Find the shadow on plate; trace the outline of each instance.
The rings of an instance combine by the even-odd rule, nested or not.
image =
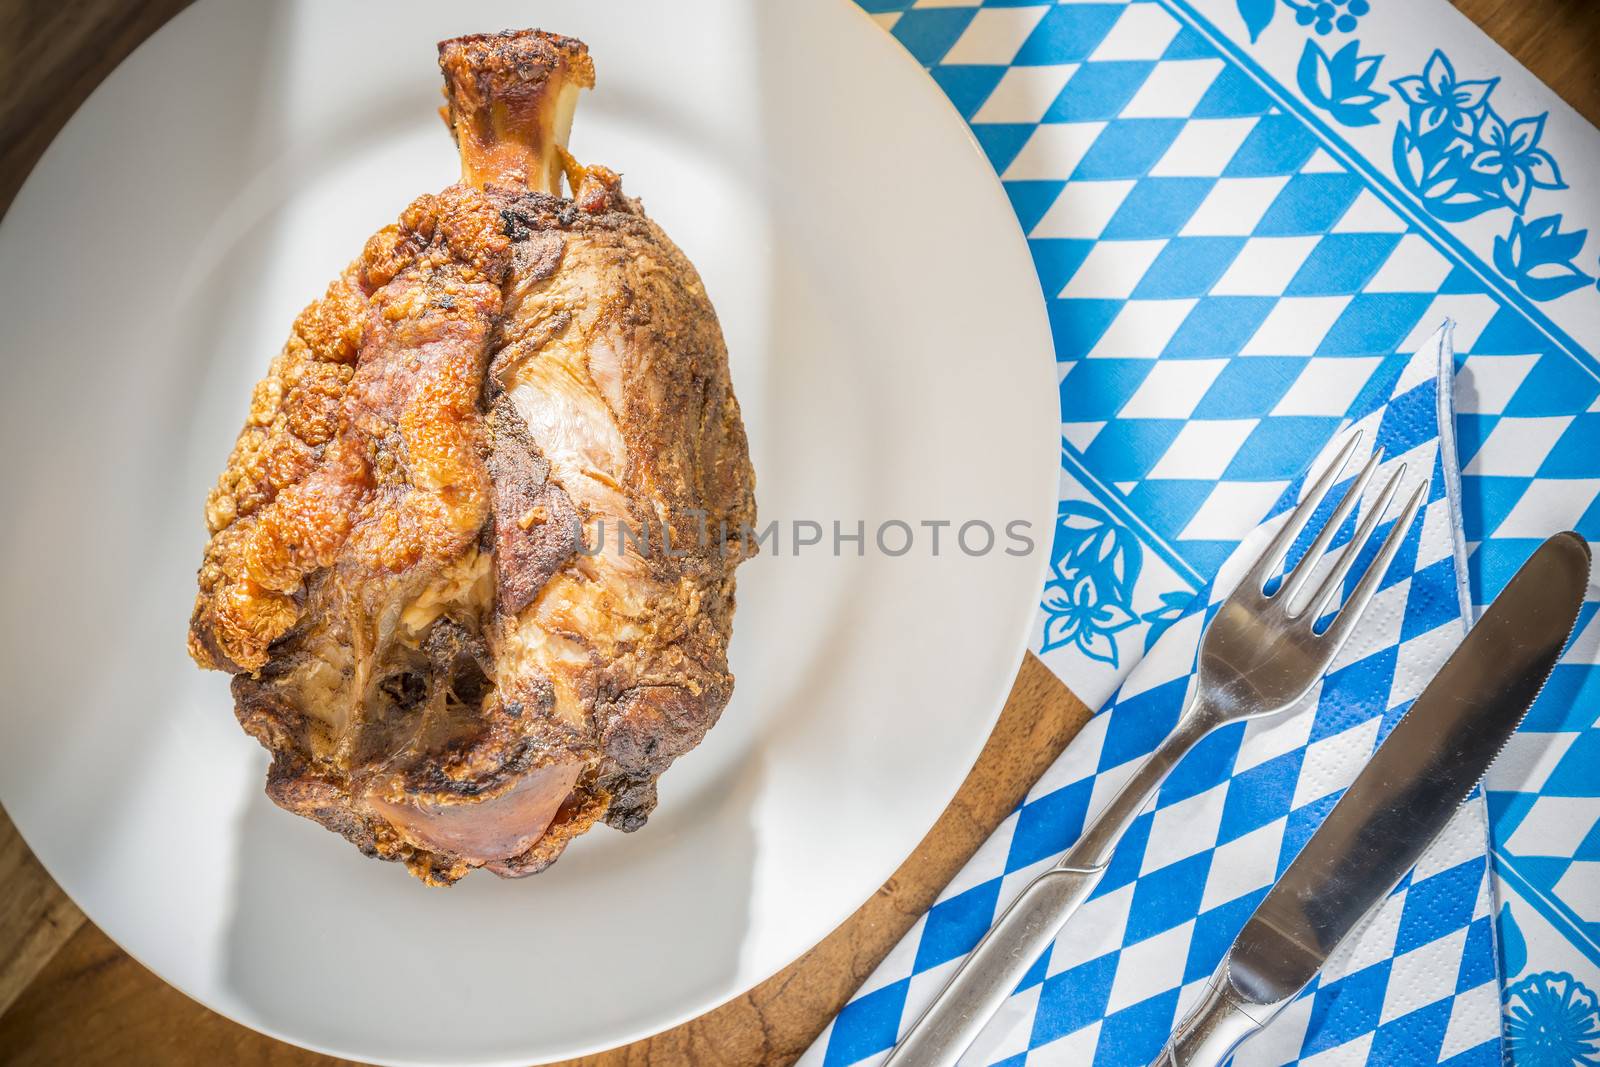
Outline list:
[[[626,1034],[690,994],[679,977],[687,971],[711,990],[737,969],[748,918],[736,903],[750,900],[757,840],[748,816],[762,776],[758,760],[725,784],[727,793],[706,812],[667,804],[648,826],[629,836],[600,826],[576,842],[552,869],[527,879],[509,882],[479,871],[449,889],[427,888],[397,865],[367,859],[323,828],[276,808],[254,784],[244,805],[238,832],[232,908],[221,963],[226,981],[256,1026],[324,1047],[361,1048],[371,1056],[403,1059],[412,1053],[416,1029],[433,1031],[428,1046],[437,1048],[444,1033],[462,1060],[518,1055],[532,1031],[551,1049],[598,1030]],[[679,915],[699,928],[696,967],[680,970],[649,923],[660,914]],[[612,961],[604,986],[580,983],[542,963],[588,957]],[[362,973],[388,976],[383,996],[347,988],[352,959]],[[376,1003],[386,1019],[352,1018],[351,1006]],[[591,894],[617,903],[602,913],[584,905]],[[509,986],[504,979],[507,961],[516,961],[522,981]],[[706,922],[705,905],[714,899],[720,907],[716,922]]]

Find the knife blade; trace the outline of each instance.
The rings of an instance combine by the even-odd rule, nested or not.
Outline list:
[[[1536,699],[1571,636],[1588,585],[1589,547],[1579,535],[1568,532],[1549,537],[1518,571],[1398,723],[1240,931],[1195,1008],[1182,1021],[1153,1067],[1220,1067],[1244,1039],[1264,1025],[1310,982],[1334,949],[1414,865],[1474,789]]]

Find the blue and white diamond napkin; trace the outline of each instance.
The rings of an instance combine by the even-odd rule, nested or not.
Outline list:
[[[1061,512],[1053,559],[1100,560],[1046,587],[1031,648],[1084,700],[1101,707],[1341,423],[1354,414],[1394,353],[1416,351],[1444,318],[1453,319],[1462,515],[1472,604],[1484,606],[1546,534],[1568,527],[1600,542],[1600,133],[1442,0],[855,0],[916,58],[966,121],[1007,191],[1032,253],[1053,329],[1061,392]],[[1487,781],[1508,1057],[1520,1067],[1600,1060],[1600,584],[1593,585],[1569,653]]]
[[[1117,849],[1106,877],[962,1062],[973,1065],[1047,1064],[1145,1067],[1245,921],[1373,751],[1461,639],[1469,610],[1450,404],[1453,359],[1446,327],[1415,356],[1380,367],[1350,421],[1363,437],[1350,473],[1374,447],[1383,450],[1385,473],[1404,464],[1409,483],[1427,482],[1427,503],[1349,644],[1305,703],[1291,713],[1222,729],[1205,740],[1179,765]],[[1499,997],[1487,868],[1487,812],[1476,794],[1398,889],[1334,956],[1310,989],[1236,1056],[1237,1067],[1291,1064],[1500,1064]],[[1175,616],[1119,689],[852,1000],[801,1063],[821,1067],[877,1061],[916,1016],[1011,898],[1073,842],[1084,824],[1174,725],[1190,684],[1202,627],[1304,491],[1304,475],[1284,490],[1269,520],[1244,539],[1208,587]],[[1067,555],[1056,580],[1069,587],[1103,553],[1091,540],[1083,552]],[[1310,467],[1315,472],[1344,438],[1340,432]],[[1364,514],[1387,475],[1381,472],[1358,512]],[[1358,517],[1351,516],[1334,545],[1347,543]],[[1340,488],[1321,507],[1331,512]]]

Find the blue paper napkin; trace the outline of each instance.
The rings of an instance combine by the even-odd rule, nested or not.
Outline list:
[[[1353,428],[1363,435],[1349,473],[1376,447],[1387,458],[1356,515],[1347,520],[1334,545],[1344,545],[1391,471],[1405,465],[1407,485],[1427,483],[1427,503],[1351,641],[1306,703],[1292,713],[1218,730],[1182,761],[1119,846],[1104,881],[1020,987],[963,1063],[1145,1066],[1213,971],[1228,944],[1376,747],[1459,642],[1469,607],[1449,390],[1454,359],[1445,327],[1415,357],[1381,367],[1350,421],[1309,468],[1313,474]],[[1330,960],[1312,987],[1235,1057],[1238,1067],[1287,1064],[1499,1064],[1498,987],[1488,880],[1486,811],[1480,793],[1467,804],[1400,887]],[[1023,885],[1063,853],[1096,810],[1173,727],[1189,688],[1202,627],[1301,496],[1308,479],[1302,475],[1280,496],[1271,519],[1245,538],[1209,586],[1181,610],[1122,686],[849,1004],[802,1063],[832,1067],[881,1057]],[[1057,580],[1074,582],[1077,566],[1069,556]],[[1337,487],[1320,509],[1325,517],[1342,493]]]

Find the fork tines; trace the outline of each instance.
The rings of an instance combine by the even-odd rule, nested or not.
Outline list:
[[[1301,602],[1300,594],[1307,588],[1332,539],[1362,498],[1383,460],[1382,449],[1375,449],[1300,560],[1272,594],[1264,594],[1266,584],[1285,561],[1293,545],[1350,462],[1361,439],[1361,430],[1354,431],[1288,518],[1246,581],[1268,599],[1283,598],[1284,611],[1292,617],[1308,617],[1312,625],[1332,608],[1345,579],[1394,500],[1407,469],[1403,463],[1395,470],[1362,518],[1353,536],[1308,600]],[[1335,641],[1341,641],[1377,590],[1382,577],[1396,554],[1422,503],[1427,486],[1425,482],[1414,488],[1376,555],[1344,603],[1329,629]]]

